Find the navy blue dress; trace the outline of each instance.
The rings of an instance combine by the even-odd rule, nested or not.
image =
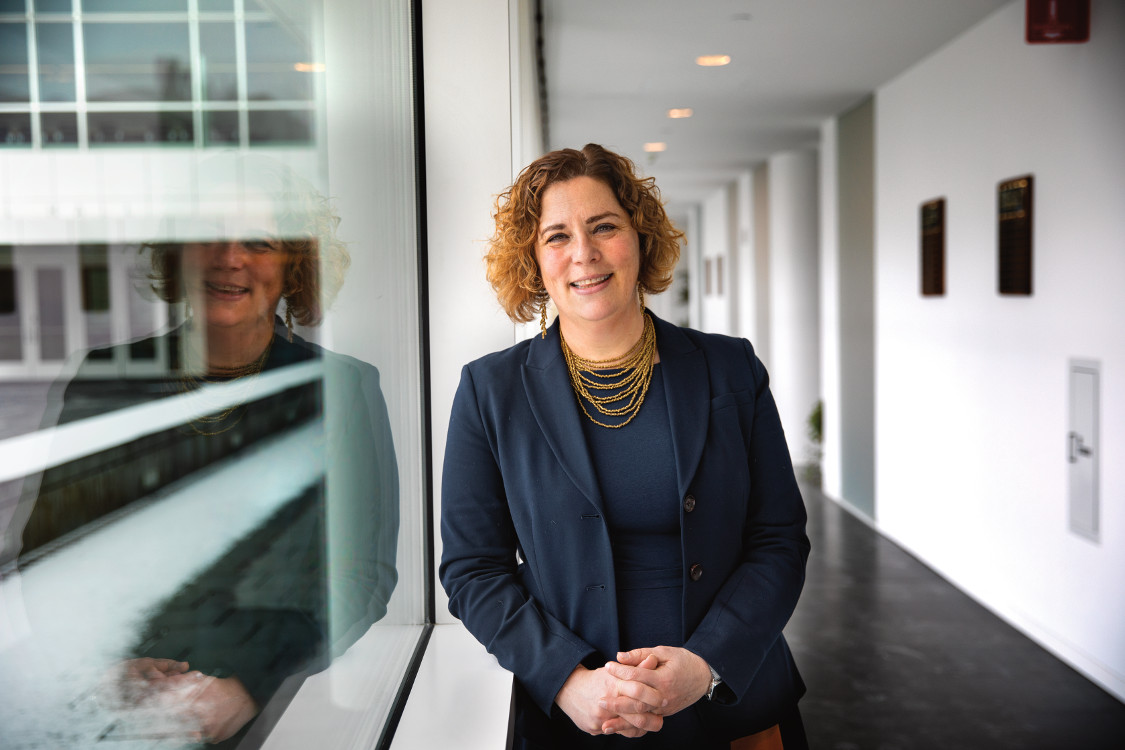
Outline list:
[[[682,615],[683,565],[680,526],[680,504],[667,402],[660,365],[656,363],[646,399],[633,421],[621,428],[609,429],[582,418],[584,432],[604,502],[612,546],[618,596],[617,605],[622,650],[663,645],[681,647],[685,640]],[[729,743],[707,744],[706,731],[692,706],[664,719],[663,729],[640,738],[583,736],[572,746],[606,748],[729,748]],[[615,425],[623,421],[598,414],[587,402],[586,409],[600,421]]]

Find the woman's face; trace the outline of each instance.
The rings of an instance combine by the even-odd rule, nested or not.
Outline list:
[[[640,311],[636,291],[640,261],[639,238],[628,215],[609,186],[591,177],[582,176],[548,186],[543,194],[540,220],[536,244],[536,254],[545,288],[558,309],[563,327],[603,324],[627,326]]]
[[[227,219],[218,234],[229,239],[185,244],[183,256],[183,277],[188,298],[196,315],[201,317],[211,329],[244,329],[267,325],[272,328],[274,315],[283,291],[288,260],[283,243],[277,235],[276,219],[266,209]]]

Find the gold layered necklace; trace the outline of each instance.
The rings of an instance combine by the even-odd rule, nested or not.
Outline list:
[[[633,420],[641,408],[651,382],[656,349],[655,331],[651,318],[644,314],[644,329],[642,335],[629,351],[620,357],[604,360],[589,360],[579,357],[572,352],[560,332],[561,345],[572,385],[582,412],[598,426],[614,429],[623,427]],[[590,403],[599,414],[611,418],[625,418],[620,424],[608,424],[595,418],[586,407],[586,402]]]
[[[236,418],[224,424],[235,412],[243,408],[245,399],[257,375],[262,371],[271,351],[274,336],[271,334],[266,346],[259,356],[247,364],[230,368],[220,367],[212,367],[208,375],[195,376],[186,370],[180,377],[178,382],[180,394],[198,391],[203,385],[238,382],[240,393],[234,404],[220,411],[195,418],[189,422],[196,435],[213,436],[229,431],[240,422],[244,412],[239,412]]]

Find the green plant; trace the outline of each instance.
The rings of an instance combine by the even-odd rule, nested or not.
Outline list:
[[[819,446],[823,443],[823,400],[818,400],[806,420],[808,438]]]

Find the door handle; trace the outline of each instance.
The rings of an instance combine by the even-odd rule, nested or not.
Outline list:
[[[1068,436],[1068,459],[1070,463],[1077,463],[1078,459],[1076,453],[1087,457],[1092,455],[1092,449],[1086,446],[1083,442],[1082,436],[1072,430]]]

